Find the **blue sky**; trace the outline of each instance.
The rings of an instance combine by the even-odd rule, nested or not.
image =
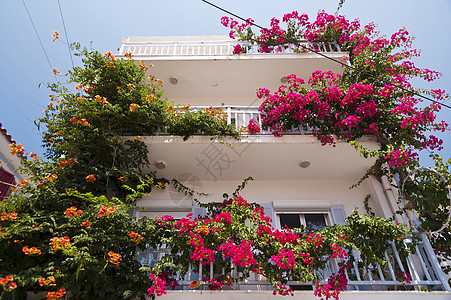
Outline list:
[[[41,137],[34,124],[34,120],[42,115],[42,111],[49,101],[47,82],[54,82],[55,78],[40,45],[22,2],[24,1],[32,18],[52,66],[64,72],[72,66],[66,45],[59,42],[53,42],[51,35],[54,30],[59,30],[62,41],[66,39],[57,0],[17,0],[0,2],[0,26],[2,33],[0,55],[3,59],[0,71],[0,121],[16,141],[23,144],[27,150],[42,154]],[[168,0],[164,1],[144,0],[80,0],[74,1],[60,0],[68,36],[71,42],[76,41],[86,46],[92,41],[94,48],[102,52],[110,51],[114,53],[121,43],[121,36],[159,36],[228,34],[227,29],[222,26],[219,21],[225,14],[199,0]],[[441,79],[431,84],[418,80],[417,87],[444,89],[451,93],[451,63],[449,57],[451,46],[451,1],[447,0],[380,0],[376,1],[358,0],[347,0],[340,12],[350,18],[359,18],[363,24],[375,22],[382,34],[390,35],[404,26],[415,38],[414,47],[422,50],[422,56],[416,60],[417,65],[439,71],[444,74]],[[268,26],[271,17],[281,18],[284,13],[296,10],[313,18],[320,8],[334,14],[339,0],[294,1],[288,0],[273,1],[257,0],[212,0],[210,1],[246,18],[250,17],[263,26]],[[442,156],[447,159],[451,157],[451,133],[448,132],[441,136],[445,141],[445,148],[442,152]],[[451,110],[444,108],[438,117],[451,124]],[[75,64],[79,64],[78,58],[74,58]]]

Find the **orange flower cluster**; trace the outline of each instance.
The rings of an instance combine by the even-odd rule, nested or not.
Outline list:
[[[115,61],[116,59],[114,55],[111,55],[113,54],[109,51],[105,53],[104,54],[105,57],[110,59],[111,61]]]
[[[56,40],[60,39],[59,38],[59,32],[55,30],[54,31],[52,34],[52,37]]]
[[[79,83],[81,84],[77,84],[75,87],[74,86],[75,90],[77,90],[83,87],[83,84]]]
[[[149,69],[145,66],[143,61],[142,60],[138,61],[140,62],[139,67],[145,72]]]
[[[156,96],[153,94],[149,95],[147,95],[145,99],[145,102],[148,103],[152,100],[156,99]]]
[[[133,231],[132,231],[127,235],[129,235],[133,243],[138,244],[143,240],[143,236],[138,233],[137,233]]]
[[[124,56],[130,58],[128,59],[132,59],[132,53],[130,52],[125,52]]]
[[[106,98],[99,95],[96,95],[95,97],[95,101],[102,104],[106,104],[109,103]]]
[[[73,217],[78,215],[78,216],[82,214],[84,212],[81,210],[76,210],[78,209],[74,206],[73,206],[69,208],[64,212],[65,215],[69,217]]]
[[[59,161],[59,164],[61,168],[63,168],[67,166],[71,166],[74,163],[78,163],[78,162],[75,158],[75,161],[73,158],[69,158],[69,159],[63,161]]]
[[[91,183],[95,182],[96,180],[95,176],[91,174],[85,177],[86,181],[86,182]]]
[[[192,281],[189,287],[191,288],[189,289],[194,289],[199,287],[201,284],[201,282],[199,281]]]
[[[126,182],[128,180],[127,176],[122,176],[118,178],[121,182]]]
[[[158,182],[155,186],[157,189],[161,189],[161,190],[165,188],[166,188],[166,184],[165,186],[162,182]]]
[[[53,75],[58,75],[56,74],[62,73],[55,68],[52,69]]]
[[[114,252],[110,251],[108,254],[109,258],[109,262],[110,262],[116,265],[117,267],[122,259],[122,256]]]
[[[90,123],[85,120],[87,119],[82,118],[81,120],[77,119],[79,118],[73,117],[70,119],[70,123],[71,121],[75,126],[75,124],[79,124],[90,127],[91,125]]]
[[[189,104],[188,105],[184,105],[180,108],[183,110],[189,110],[191,107]]]
[[[40,278],[38,282],[40,286],[56,286],[56,284],[54,284],[55,280],[54,276],[49,276],[47,279],[43,277]]]
[[[87,87],[83,87],[83,90],[88,93],[91,93],[95,87],[92,85],[91,85]]]
[[[75,98],[80,101],[84,101],[85,99],[86,98],[82,96],[80,97]]]
[[[141,107],[137,104],[133,103],[131,104],[129,109],[131,110],[129,111],[134,111],[135,109]]]
[[[133,88],[136,86],[133,84],[127,84],[127,87],[129,88]]]
[[[80,225],[81,226],[91,227],[92,225],[90,221],[88,220],[83,221]]]
[[[12,221],[16,219],[18,214],[16,213],[18,212],[13,212],[8,215],[5,211],[1,214],[0,219],[0,221],[3,221],[8,220]]]
[[[26,180],[22,180],[15,186],[18,188],[20,188],[26,185],[29,181],[29,179],[24,179]]]
[[[62,299],[62,298],[66,293],[65,289],[61,289],[55,292],[48,292],[46,298],[47,296],[47,300],[57,300]]]
[[[9,275],[5,277],[6,278],[0,277],[0,285],[2,285],[3,289],[7,292],[9,292],[17,288],[17,284],[14,282],[13,281],[13,277]]]
[[[69,237],[65,236],[60,238],[56,237],[51,238],[50,241],[49,245],[51,245],[52,246],[54,251],[58,250],[59,249],[63,249],[69,247],[70,247],[70,241]]]
[[[49,182],[51,182],[55,181],[58,177],[56,174],[52,174],[51,176],[50,174],[46,176],[46,180]]]
[[[22,249],[23,253],[26,255],[41,255],[42,253],[42,251],[36,247],[33,247],[29,248],[28,246],[24,246]]]
[[[30,158],[32,158],[34,160],[38,160],[38,155],[36,153],[32,152],[29,154]]]
[[[201,226],[197,229],[197,232],[202,233],[205,235],[208,235],[209,231],[209,228],[206,226],[203,225]]]
[[[206,107],[206,111],[210,113],[208,114],[212,117],[215,116],[219,119],[222,120],[226,120],[226,115],[224,111],[225,110],[219,109],[215,109],[211,106],[207,108]]]
[[[114,206],[113,206],[109,208],[106,206],[102,206],[100,209],[97,217],[100,218],[102,218],[104,216],[108,216],[115,211],[115,210]]]
[[[9,145],[11,148],[11,155],[16,155],[20,157],[21,156],[22,156],[25,151],[25,150],[22,144],[17,145],[14,143],[9,144]]]

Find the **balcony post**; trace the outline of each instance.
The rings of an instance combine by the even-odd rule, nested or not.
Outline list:
[[[434,251],[427,236],[424,233],[420,235],[424,245],[424,249],[428,256],[428,258],[435,273],[437,277],[441,282],[443,286],[443,290],[447,291],[451,291],[451,289],[438,261]]]

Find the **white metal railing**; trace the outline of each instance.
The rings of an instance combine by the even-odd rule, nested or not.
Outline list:
[[[222,110],[226,116],[228,125],[234,124],[237,130],[241,129],[248,126],[251,119],[254,119],[259,125],[261,129],[262,127],[261,113],[260,113],[257,106],[191,106],[190,110],[198,110],[210,108],[217,110]],[[292,134],[305,135],[313,135],[314,128],[310,126],[304,125],[291,126],[293,127],[282,134],[287,135]],[[273,130],[270,129],[266,130],[262,130],[256,134],[263,135],[272,135]],[[167,133],[166,130],[160,130],[159,135],[163,135]],[[184,113],[178,107],[177,109],[180,113]]]
[[[123,56],[127,52],[131,53],[135,56],[228,56],[233,54],[233,49],[236,44],[240,44],[244,48],[246,48],[247,53],[254,54],[259,54],[259,50],[260,46],[254,43],[227,41],[224,40],[220,41],[189,41],[173,42],[163,41],[141,42],[126,42],[122,44],[117,55]],[[317,51],[329,53],[332,52],[341,52],[339,44],[334,42],[310,42],[302,40],[298,43],[302,46],[291,44],[282,45],[275,47],[275,52],[282,53],[293,53],[306,50],[303,49],[309,49],[312,51]]]
[[[377,264],[368,268],[362,267],[360,256],[355,252],[352,254],[355,259],[354,264],[346,272],[348,283],[347,290],[363,290],[367,291],[372,290],[376,291],[381,290],[398,290],[402,289],[413,290],[434,290],[451,291],[450,287],[431,246],[429,241],[425,235],[421,235],[419,244],[415,247],[415,251],[403,260],[400,256],[393,242],[385,254],[386,264],[382,266]],[[194,280],[202,282],[201,288],[209,283],[202,281],[206,278],[211,279],[219,275],[214,273],[214,262],[203,268],[200,262],[199,264],[189,264],[188,271],[183,278],[178,270],[175,279],[182,288],[187,289]],[[234,289],[238,290],[243,289],[267,290],[272,288],[263,276],[254,274],[250,277],[233,285],[230,289]],[[168,248],[162,249],[148,249],[137,254],[138,260],[143,266],[154,266],[156,262],[169,252]],[[329,277],[338,271],[338,260],[334,259],[329,261],[324,270],[317,270],[317,274],[322,283],[326,283]],[[410,282],[402,282],[398,280],[398,272],[402,272],[410,274],[411,278]],[[227,275],[237,279],[236,269],[232,265],[231,269],[228,270],[222,269],[222,275]],[[308,282],[289,281],[288,284],[292,286],[310,286],[313,284]],[[207,269],[207,274],[202,273]]]

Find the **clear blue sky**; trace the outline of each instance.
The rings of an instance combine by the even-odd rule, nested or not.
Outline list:
[[[126,36],[202,35],[227,34],[228,30],[220,24],[219,19],[225,14],[199,0],[168,0],[164,1],[144,0],[119,1],[115,0],[60,0],[69,39],[88,46],[91,40],[94,48],[102,52],[110,51],[114,53],[121,43],[121,37]],[[21,0],[5,0],[0,2],[0,17],[1,39],[0,56],[2,60],[0,71],[0,121],[16,141],[23,144],[27,150],[42,153],[40,135],[32,121],[42,115],[42,111],[49,101],[47,83],[55,80]],[[442,72],[444,76],[438,81],[430,85],[420,80],[416,86],[428,88],[440,88],[451,92],[451,63],[449,58],[451,51],[451,0],[377,0],[347,0],[340,12],[350,18],[359,18],[363,24],[375,22],[382,34],[390,35],[404,26],[415,38],[414,47],[422,50],[422,56],[416,62],[419,67],[425,67]],[[296,10],[313,18],[320,8],[334,14],[339,0],[317,0],[313,1],[289,0],[274,1],[258,0],[212,0],[210,1],[246,18],[250,17],[263,26],[268,26],[272,16],[281,18],[284,13]],[[24,0],[52,65],[64,73],[71,65],[67,47],[61,43],[52,41],[51,33],[55,30],[59,31],[62,40],[66,40],[57,0]],[[451,157],[451,132],[440,136],[445,139],[445,148],[442,152],[442,156],[447,159]],[[439,117],[451,124],[451,109],[444,109]],[[78,60],[74,58],[75,64],[79,64]]]

